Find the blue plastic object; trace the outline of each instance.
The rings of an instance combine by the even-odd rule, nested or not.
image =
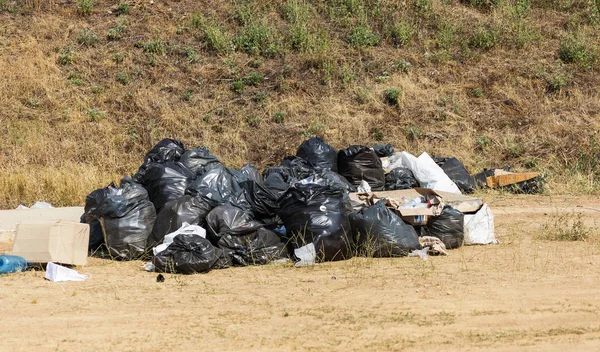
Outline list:
[[[0,255],[0,274],[14,273],[24,271],[27,267],[27,262],[24,258],[19,256],[5,255]]]

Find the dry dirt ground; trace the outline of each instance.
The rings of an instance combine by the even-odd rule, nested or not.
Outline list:
[[[180,350],[271,350],[276,351],[325,350],[488,351],[600,351],[600,246],[597,242],[547,242],[534,239],[545,224],[560,212],[584,212],[587,226],[594,228],[600,217],[600,200],[592,197],[571,197],[495,196],[488,200],[495,214],[499,245],[473,246],[451,251],[448,257],[377,259],[361,258],[300,269],[285,265],[233,268],[193,276],[167,275],[165,283],[156,283],[156,273],[143,272],[140,262],[117,262],[95,259],[77,270],[90,276],[86,282],[54,283],[43,280],[43,271],[0,276],[1,349],[7,351],[84,350],[155,351]],[[7,244],[0,246],[0,252],[8,250]]]

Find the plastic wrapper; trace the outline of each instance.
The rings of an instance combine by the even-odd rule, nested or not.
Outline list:
[[[109,256],[115,259],[124,260],[133,260],[144,256],[148,239],[156,219],[156,212],[154,206],[149,200],[147,191],[140,185],[129,179],[122,179],[120,188],[113,185],[94,191],[87,196],[85,210],[86,222],[91,223],[97,220],[96,226],[90,226],[91,233],[89,238],[103,238],[103,243],[107,247]]]
[[[384,172],[381,161],[374,151],[367,147],[354,145],[346,149],[338,151],[338,168],[339,174],[343,176],[354,186],[359,186],[363,180],[367,182],[374,191],[384,190],[385,180]]]
[[[337,154],[336,149],[327,144],[321,139],[317,137],[312,137],[301,144],[296,152],[296,156],[300,157],[307,161],[312,167],[322,169],[330,169],[336,172],[338,167],[337,162]]]
[[[344,199],[344,191],[341,187],[329,185],[325,186],[313,183],[302,184],[296,183],[286,191],[280,202],[281,207],[278,213],[286,228],[286,240],[295,248],[300,248],[311,242],[314,244],[319,260],[338,260],[347,259],[352,256],[352,241],[348,216],[345,210]]]
[[[461,212],[449,206],[444,206],[442,213],[438,216],[431,216],[427,222],[426,229],[428,235],[436,237],[442,240],[447,249],[454,249],[462,246],[464,238],[464,214]]]
[[[385,176],[385,190],[397,190],[408,189],[412,188],[419,187],[419,185],[412,172],[410,169],[402,167],[397,167],[392,170],[387,174]]]
[[[170,273],[188,274],[203,273],[208,273],[211,269],[225,267],[228,260],[222,250],[216,248],[206,239],[198,235],[188,234],[182,234],[175,237],[172,242],[167,248],[153,257],[153,262],[156,271]]]
[[[411,225],[407,224],[397,215],[391,210],[386,207],[384,199],[374,205],[354,212],[350,216],[351,224],[356,245],[359,253],[368,257],[390,257],[405,256],[414,250],[421,248],[417,234],[415,230]]]

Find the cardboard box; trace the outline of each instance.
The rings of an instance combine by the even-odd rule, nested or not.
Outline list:
[[[28,223],[22,223],[17,225],[12,252],[12,254],[20,256],[32,263],[46,263],[51,262],[75,265],[86,265],[87,261],[89,241],[89,225],[72,222],[62,221],[56,221],[54,222]]]
[[[441,214],[444,204],[440,195],[431,189],[420,188],[411,189],[416,192],[419,196],[424,197],[426,201],[430,201],[434,204],[427,208],[402,208],[401,205],[396,210],[403,220],[412,225],[425,225],[429,217]],[[406,198],[410,201],[412,199]]]

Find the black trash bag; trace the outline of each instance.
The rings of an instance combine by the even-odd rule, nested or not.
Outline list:
[[[306,160],[312,167],[322,169],[330,169],[334,171],[338,171],[337,154],[336,149],[326,143],[321,139],[317,137],[313,137],[301,143],[295,155]]]
[[[95,221],[99,222],[100,226],[89,227],[92,232],[89,236],[97,241],[100,235],[98,231],[102,234],[103,242],[106,246],[110,257],[120,260],[136,260],[144,255],[148,239],[156,219],[156,212],[154,206],[149,200],[147,191],[140,185],[127,178],[121,181],[121,186],[117,187],[112,184],[106,188],[95,190],[87,196],[85,210],[86,222],[91,224]]]
[[[161,243],[166,235],[175,231],[181,227],[185,222],[191,225],[199,225],[205,227],[205,220],[207,215],[212,209],[218,205],[215,201],[201,196],[195,197],[186,195],[178,199],[167,202],[158,214],[155,224],[148,242],[148,249]]]
[[[286,166],[276,165],[267,168],[263,172],[263,178],[266,180],[270,175],[275,174],[279,174],[284,181],[289,184],[288,185],[292,183],[297,180],[295,172],[292,168]]]
[[[195,174],[180,162],[166,162],[164,163],[152,163],[148,165],[146,172],[142,179],[142,183],[147,190],[151,201],[153,202],[158,212],[167,202],[181,198],[185,193],[188,186],[195,178]]]
[[[390,144],[374,144],[372,148],[377,155],[377,156],[382,157],[388,157],[394,154],[394,149],[392,145]]]
[[[278,173],[273,173],[268,175],[268,176],[265,180],[265,186],[279,199],[287,190],[290,186],[284,179],[282,175]]]
[[[270,218],[275,216],[277,211],[279,208],[278,200],[281,196],[277,191],[273,191],[263,184],[252,180],[244,181],[239,184],[243,192],[243,196],[236,199],[241,200],[243,197],[243,202],[232,202],[232,204],[237,205],[246,209],[249,209],[256,218]]]
[[[263,178],[258,169],[253,165],[249,163],[245,165],[238,171],[244,176],[245,180],[251,180],[253,181],[262,183],[263,182]]]
[[[242,266],[255,265],[263,265],[275,260],[281,259],[287,257],[286,247],[277,234],[262,227],[250,233],[241,235],[226,234],[221,237],[218,243],[218,247],[223,249],[231,255],[233,264]]]
[[[366,146],[353,145],[346,149],[338,151],[338,167],[339,173],[347,179],[353,186],[359,186],[362,180],[365,180],[370,186],[372,190],[377,191],[383,190],[385,185],[385,176],[381,161],[375,152]]]
[[[501,190],[517,194],[537,194],[543,192],[545,184],[545,179],[541,176],[536,176],[536,177],[523,181],[513,184],[502,187]]]
[[[250,213],[246,210],[230,204],[220,205],[209,212],[206,218],[207,229],[207,238],[216,246],[223,235],[242,235],[251,233],[264,226],[263,223],[255,220]]]
[[[454,158],[434,158],[434,160],[442,169],[446,174],[459,188],[462,192],[467,193],[473,193],[476,187],[476,183],[474,177],[469,174],[465,167],[458,159]]]
[[[442,240],[447,249],[454,249],[462,246],[464,238],[464,214],[461,212],[447,205],[445,205],[440,216],[435,216],[429,217],[426,226],[426,231],[428,235],[436,237]]]
[[[386,207],[384,200],[380,200],[375,205],[358,210],[349,215],[354,238],[359,253],[368,257],[393,257],[404,256],[416,249],[421,249],[417,233],[411,225],[407,224],[397,215],[392,211]]]
[[[303,179],[309,176],[314,172],[314,168],[304,159],[300,157],[296,156],[286,156],[281,163],[281,166],[289,167],[292,171],[292,175],[297,179]]]
[[[240,172],[226,168],[223,164],[218,164],[212,168],[203,175],[191,183],[185,193],[194,196],[200,195],[214,200],[220,204],[224,204],[240,196],[243,192],[238,183],[246,179]]]
[[[173,242],[164,250],[155,255],[152,261],[155,266],[155,270],[159,272],[184,274],[207,273],[217,265],[222,268],[223,262],[222,258],[223,254],[222,251],[215,247],[206,239],[198,235],[192,234],[181,234],[174,237]]]
[[[333,184],[339,185],[347,191],[350,192],[355,192],[357,191],[356,187],[349,182],[345,177],[332,170],[322,170],[317,172],[317,175],[329,181]]]
[[[184,145],[181,141],[173,139],[165,138],[159,142],[149,151],[145,155],[143,164],[140,167],[138,171],[132,178],[137,182],[142,183],[142,179],[146,172],[148,165],[152,163],[161,163],[169,161],[175,162],[180,160],[181,156],[185,153],[185,149]]]
[[[389,173],[385,175],[385,190],[396,190],[409,189],[419,187],[419,183],[415,178],[413,173],[410,169],[402,167],[393,168]]]
[[[349,220],[344,206],[344,191],[341,187],[329,185],[325,186],[312,183],[306,184],[296,183],[286,192],[280,201],[281,208],[278,213],[286,228],[287,232],[284,242],[290,243],[295,249],[310,243],[314,243],[318,259],[328,261],[347,259],[352,258],[352,239]]]
[[[93,253],[101,248],[104,244],[104,238],[101,225],[98,219],[92,218],[88,219],[85,213],[80,216],[80,223],[86,223],[89,225],[90,231],[88,250],[91,253]]]
[[[217,157],[210,153],[209,149],[205,147],[200,147],[202,148],[198,148],[186,151],[180,158],[180,162],[198,176],[201,176],[213,166],[219,163]]]

